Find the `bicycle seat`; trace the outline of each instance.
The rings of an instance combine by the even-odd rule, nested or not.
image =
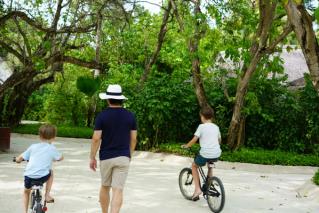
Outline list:
[[[213,164],[218,161],[218,158],[214,159],[211,159],[206,162],[209,164]]]
[[[41,187],[43,186],[43,183],[39,181],[31,181],[31,186],[34,187],[32,186]]]

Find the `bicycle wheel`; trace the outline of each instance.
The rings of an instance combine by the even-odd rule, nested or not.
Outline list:
[[[35,211],[35,213],[43,213],[42,204],[41,203],[37,203]]]
[[[217,213],[221,212],[224,206],[225,202],[225,194],[224,187],[221,180],[217,177],[213,177],[208,180],[208,184],[207,201],[208,205],[212,212]]]
[[[29,206],[32,211],[32,213],[34,213],[36,208],[35,203],[35,193],[33,192],[31,193],[30,202],[30,206]]]
[[[179,175],[179,184],[180,190],[182,194],[186,199],[191,200],[194,192],[195,187],[193,183],[193,181],[192,170],[189,168],[186,168],[182,169]]]

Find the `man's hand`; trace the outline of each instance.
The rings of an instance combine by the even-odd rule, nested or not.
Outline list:
[[[97,162],[96,159],[91,159],[90,162],[90,169],[94,171],[96,171],[97,166]]]

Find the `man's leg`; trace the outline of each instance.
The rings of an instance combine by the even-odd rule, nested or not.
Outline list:
[[[105,186],[101,185],[100,192],[100,204],[102,211],[102,213],[108,213],[108,211],[110,199],[109,191],[110,193],[110,187]]]
[[[25,212],[26,213],[28,212],[29,200],[31,189],[26,189],[25,187],[24,192],[24,200],[23,198],[24,202]]]
[[[119,213],[123,202],[123,189],[117,188],[113,188],[112,186],[112,194],[111,209],[111,213]]]
[[[53,172],[51,169],[51,174],[49,178],[46,183],[45,199],[47,202],[52,202],[54,199],[50,196],[50,192],[52,187],[53,181]]]
[[[112,179],[112,194],[111,209],[111,213],[119,213],[123,202],[123,191],[124,187],[127,177],[129,168],[130,160],[128,157],[118,157],[120,158],[116,158],[116,163],[117,165],[113,168]]]

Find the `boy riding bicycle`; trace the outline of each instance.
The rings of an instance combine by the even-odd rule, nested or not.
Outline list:
[[[200,152],[195,158],[192,164],[192,173],[194,181],[195,186],[195,190],[191,200],[195,201],[199,200],[199,196],[202,192],[200,186],[199,178],[198,167],[204,166],[209,160],[217,161],[221,154],[221,150],[220,146],[221,140],[221,136],[219,128],[216,124],[212,123],[213,112],[211,108],[203,108],[200,112],[200,116],[202,124],[199,125],[195,133],[193,138],[186,144],[182,145],[183,148],[189,148],[199,140],[200,148]],[[209,176],[213,176],[210,173]]]
[[[52,125],[42,125],[39,129],[39,134],[41,142],[36,144],[31,145],[29,148],[18,157],[14,160],[18,163],[24,161],[28,161],[24,174],[24,187],[25,185],[24,194],[24,201],[25,213],[29,212],[28,211],[29,199],[33,181],[44,183],[46,182],[45,200],[47,203],[54,202],[54,199],[50,196],[50,192],[53,182],[52,161],[59,161],[63,160],[62,154],[58,152],[54,145],[52,143],[56,136],[56,127]]]

